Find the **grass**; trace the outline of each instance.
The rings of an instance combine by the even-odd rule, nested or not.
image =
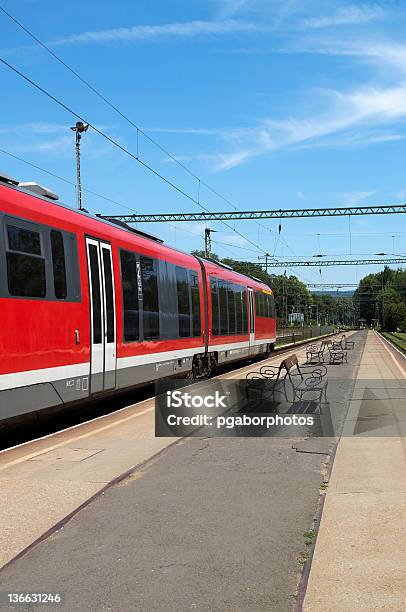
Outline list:
[[[383,336],[388,340],[395,346],[401,350],[405,352],[406,352],[406,333],[394,332],[395,333],[386,332],[382,332]]]

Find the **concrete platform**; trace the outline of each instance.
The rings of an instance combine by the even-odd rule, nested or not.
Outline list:
[[[30,443],[0,453],[0,568],[80,507],[111,483],[174,443],[174,438],[154,438],[154,399],[148,399],[108,415],[100,417],[92,421]],[[242,377],[256,366],[250,365],[219,377],[236,378]],[[305,359],[305,347],[295,349],[301,360]],[[282,357],[277,354],[268,362],[280,364]]]
[[[285,612],[294,610],[301,567],[298,560],[306,550],[304,533],[312,528],[327,456],[333,442],[324,438],[321,446],[316,439],[256,438],[185,439],[179,442],[169,439],[154,439],[153,401],[148,400],[121,412],[0,455],[0,479],[7,485],[2,506],[1,529],[3,562],[13,559],[0,573],[0,590],[55,590],[65,592],[65,606],[70,610],[180,610],[261,611]],[[329,367],[329,375],[334,384],[337,420],[344,419],[361,356],[365,334],[357,334],[357,349],[351,352],[348,365]],[[224,376],[238,378],[258,366],[250,366]],[[276,355],[270,362],[279,363],[282,356]],[[66,523],[66,512],[72,512],[70,520]],[[304,348],[298,354],[303,362]],[[116,478],[114,486],[106,486]]]
[[[326,497],[303,608],[304,612],[352,612],[356,610],[398,612],[406,610],[406,431],[405,423],[406,407],[406,360],[394,351],[374,332],[369,332],[364,352],[361,361],[343,436],[340,440]],[[359,423],[369,423],[366,430],[359,427]]]

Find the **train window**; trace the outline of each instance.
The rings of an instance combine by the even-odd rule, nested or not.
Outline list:
[[[274,297],[273,295],[269,295],[268,297],[269,311],[269,315],[271,318],[275,318],[275,308]]]
[[[176,266],[176,279],[177,289],[178,311],[179,337],[189,337],[191,332],[191,311],[190,296],[188,278],[188,270],[182,267]]]
[[[236,302],[235,295],[235,287],[232,283],[228,282],[227,292],[228,298],[228,304],[229,322],[228,335],[232,335],[236,333],[236,313],[235,300]]]
[[[65,257],[63,236],[61,231],[51,230],[50,234],[54,282],[55,297],[58,299],[66,299],[67,295],[67,285],[66,274]]]
[[[144,340],[151,340],[159,338],[160,329],[159,322],[159,306],[158,289],[157,264],[156,260],[144,256],[140,256],[141,273],[143,296],[143,320]]]
[[[211,295],[212,313],[212,335],[220,335],[220,330],[219,307],[219,300],[218,283],[217,278],[211,277],[210,280]]]
[[[190,271],[191,299],[192,297],[192,336],[197,337],[201,335],[201,318],[200,299],[199,280],[197,272]]]
[[[9,293],[14,296],[44,298],[46,294],[45,260],[41,255],[41,240],[39,232],[32,231],[8,224],[7,230],[9,249],[6,254],[8,285]]]
[[[245,287],[243,288],[242,299],[242,311],[243,327],[242,332],[244,333],[248,333],[248,322],[247,301],[247,292]]]
[[[122,250],[120,253],[123,300],[124,322],[124,340],[129,342],[139,340],[139,305],[137,281],[137,274],[136,257],[135,253]]]
[[[256,316],[261,317],[272,318],[274,315],[274,300],[273,296],[259,291],[255,291],[256,312]]]
[[[106,315],[107,337],[107,342],[114,342],[115,337],[114,330],[115,313],[114,312],[114,298],[113,285],[111,261],[111,257],[110,250],[102,247],[103,269],[104,271],[105,287]]]
[[[220,335],[228,335],[228,310],[227,287],[227,281],[219,280],[219,292],[220,314]]]
[[[235,295],[236,311],[236,333],[240,335],[243,331],[243,312],[242,308],[243,288],[237,285],[237,291]]]
[[[41,256],[41,246],[40,233],[33,231],[10,225],[8,225],[7,228],[9,247],[10,250],[28,254]]]
[[[102,328],[101,309],[100,286],[99,260],[97,247],[93,244],[89,244],[89,258],[90,266],[91,284],[92,300],[93,314],[92,318],[93,324],[93,344],[100,344],[102,341]]]
[[[263,293],[259,291],[255,291],[255,306],[256,316],[259,317],[263,317],[264,315],[264,295]]]

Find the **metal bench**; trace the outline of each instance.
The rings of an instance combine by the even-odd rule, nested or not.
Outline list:
[[[278,366],[264,365],[257,371],[249,372],[246,376],[247,385],[246,390],[247,398],[263,400],[266,392],[267,396],[271,395],[273,401],[276,401],[274,396],[278,393],[284,396],[287,402],[288,400],[285,384],[286,382],[286,376],[283,370],[283,362]]]
[[[348,361],[348,357],[347,350],[343,346],[342,340],[340,341],[333,341],[331,347],[329,350],[329,364],[341,364]]]
[[[348,340],[345,335],[344,333],[341,340],[341,342],[342,348],[345,350],[350,350],[354,349],[355,343],[353,340]]]
[[[319,344],[314,344],[309,346],[306,351],[306,364],[311,364],[324,362],[324,348],[325,348],[323,343]]]
[[[280,393],[289,401],[285,384],[289,381],[293,391],[293,402],[302,401],[305,395],[311,393],[317,396],[320,405],[323,395],[327,404],[327,392],[328,380],[326,379],[327,369],[325,365],[305,364],[300,365],[295,354],[284,359],[279,366],[263,365],[259,371],[251,372],[246,375],[247,385],[247,396],[250,397],[251,391],[259,399],[263,399],[265,393],[270,392],[275,401],[275,393]]]
[[[297,356],[294,354],[284,360],[283,364],[286,370],[286,378],[290,381],[293,391],[293,402],[304,400],[306,394],[312,393],[313,395],[317,395],[320,406],[323,395],[327,404],[327,393],[328,381],[326,377],[327,373],[327,369],[325,365],[319,364],[317,366],[309,364],[299,364]]]

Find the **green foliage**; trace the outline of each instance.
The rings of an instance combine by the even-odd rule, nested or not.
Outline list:
[[[354,301],[358,307],[359,317],[366,319],[368,325],[379,321],[382,328],[387,331],[393,331],[406,329],[406,270],[401,269],[393,270],[386,266],[383,271],[375,274],[368,275],[360,281],[359,286],[354,295]]]
[[[390,303],[385,302],[384,309],[384,317],[383,319],[384,329],[388,331],[397,331],[398,329],[401,331],[406,331],[406,303],[398,303],[394,302]]]
[[[190,253],[193,255],[199,257],[204,258],[206,257],[205,252],[204,250],[194,250]],[[211,256],[212,259],[215,259],[220,261],[218,255],[214,253],[212,253]]]

